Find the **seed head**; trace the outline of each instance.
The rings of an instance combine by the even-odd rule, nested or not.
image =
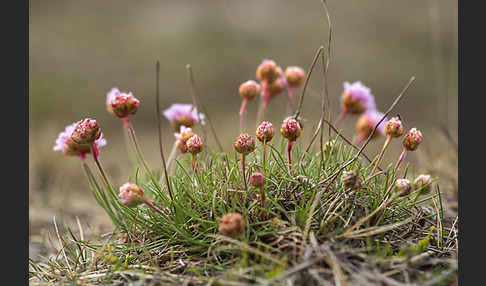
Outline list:
[[[261,142],[267,142],[271,141],[274,136],[274,125],[269,122],[265,121],[258,127],[256,131],[256,135],[257,139]]]
[[[142,189],[137,185],[133,183],[125,183],[124,185],[119,188],[120,192],[118,196],[120,202],[126,206],[131,208],[136,207],[142,203],[144,202],[144,193]]]
[[[400,179],[397,179],[394,187],[394,191],[400,194],[400,196],[405,196],[410,194],[412,190],[412,184],[410,180],[402,178],[398,178]]]
[[[295,66],[290,66],[285,69],[284,75],[287,82],[288,86],[294,87],[298,87],[302,85],[305,81],[305,72],[301,67]]]
[[[265,186],[266,181],[266,177],[264,173],[253,173],[250,177],[250,183],[253,187],[258,188]]]
[[[188,152],[193,155],[197,155],[199,153],[203,150],[204,146],[200,137],[196,134],[195,134],[187,140],[185,144],[187,151]]]
[[[283,134],[281,135],[290,141],[296,141],[299,136],[300,136],[301,132],[301,127],[300,125],[295,119],[291,118],[286,118],[283,122],[280,129],[280,133]]]
[[[416,150],[419,146],[422,140],[422,134],[418,129],[414,128],[412,128],[403,138],[402,143],[405,149],[412,151]]]
[[[237,152],[242,154],[243,155],[247,155],[254,151],[256,147],[255,146],[255,141],[252,136],[246,133],[242,134],[240,134],[235,142],[234,147]]]
[[[79,144],[92,144],[101,137],[101,131],[99,125],[96,120],[90,118],[86,118],[86,119],[79,121],[76,125],[71,135],[73,141]]]
[[[227,213],[221,218],[221,222],[219,227],[218,230],[224,235],[233,238],[239,235],[243,234],[246,229],[246,222],[244,218],[241,214],[237,213]]]
[[[432,180],[432,178],[430,175],[426,174],[422,174],[418,176],[417,176],[414,181],[413,183],[413,187],[416,191],[417,190],[421,189],[420,193],[422,194],[426,194],[429,193],[432,188],[432,185],[430,184]]]
[[[384,128],[386,136],[387,135],[393,138],[395,138],[400,137],[403,133],[403,128],[401,120],[400,121],[399,117],[392,117],[391,119],[386,122]]]
[[[253,80],[249,80],[239,85],[239,95],[243,98],[249,100],[253,99],[260,91],[261,88],[259,84]]]

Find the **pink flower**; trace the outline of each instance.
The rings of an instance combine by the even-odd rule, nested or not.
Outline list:
[[[194,136],[195,134],[192,129],[183,125],[180,128],[180,133],[174,133],[174,135],[176,139],[176,144],[177,148],[181,151],[182,154],[187,153],[187,149],[186,144],[187,140]]]
[[[349,82],[345,81],[343,85],[344,87],[344,91],[340,99],[341,101],[341,107],[344,112],[352,114],[359,114],[367,111],[376,109],[376,105],[374,99],[374,97],[371,93],[370,89],[364,85],[359,81],[355,82],[351,84]]]
[[[136,113],[139,105],[139,100],[135,98],[131,92],[128,93],[124,92],[120,92],[118,88],[114,87],[107,93],[106,104],[108,112],[120,118],[125,118]]]
[[[86,154],[91,152],[88,144],[79,144],[74,141],[71,136],[77,124],[77,122],[70,125],[66,126],[64,131],[59,133],[58,137],[55,141],[55,145],[53,148],[54,151],[61,151],[67,156],[79,156],[84,157]],[[94,143],[99,147],[105,146],[107,143],[106,139],[103,138],[103,134],[101,132],[100,136]]]
[[[245,156],[249,154],[255,150],[255,142],[252,136],[246,133],[242,134],[240,134],[235,142],[234,147],[237,152]]]
[[[289,142],[294,141],[298,140],[297,139],[301,134],[301,127],[298,121],[292,118],[286,118],[283,122],[280,129],[280,134],[281,132],[282,136],[289,140]]]
[[[246,222],[244,218],[241,214],[237,213],[226,213],[221,219],[221,223],[218,229],[223,235],[233,238],[242,234],[243,234],[246,229]]]
[[[364,137],[368,137],[371,133],[376,124],[384,117],[384,113],[378,111],[374,109],[369,111],[368,111],[363,114],[359,117],[356,125],[358,132],[364,136]],[[378,126],[376,130],[375,134],[385,135],[385,125],[388,119],[385,117]]]
[[[261,142],[267,142],[271,141],[274,136],[274,127],[272,123],[265,121],[257,128],[256,133],[256,135],[257,139]]]
[[[263,59],[262,63],[257,67],[256,74],[256,78],[261,81],[273,82],[283,75],[282,69],[276,64],[274,60]]]
[[[174,103],[167,109],[163,111],[163,115],[168,119],[171,125],[177,133],[180,129],[180,126],[193,127],[195,123],[199,122],[199,117],[204,120],[204,115],[202,113],[198,114],[197,109],[191,104],[186,104]],[[204,125],[204,121],[200,123]]]
[[[120,193],[119,193],[118,197],[121,203],[128,207],[132,208],[136,207],[141,204],[145,202],[144,194],[143,190],[137,185],[133,183],[125,183],[124,185],[119,188]]]

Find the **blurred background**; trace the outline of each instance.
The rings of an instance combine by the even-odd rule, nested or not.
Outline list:
[[[284,69],[291,64],[308,70],[320,46],[328,47],[328,24],[323,3],[319,0],[291,1],[266,0],[228,1],[148,1],[138,2],[125,0],[107,1],[44,0],[29,2],[29,229],[32,254],[38,253],[47,229],[52,228],[53,218],[69,221],[79,218],[83,227],[88,224],[95,231],[111,231],[111,224],[92,196],[80,160],[52,150],[58,135],[66,126],[89,116],[99,122],[108,145],[100,149],[102,163],[115,187],[124,183],[135,173],[126,152],[121,121],[106,112],[106,93],[113,87],[132,93],[140,100],[140,107],[132,119],[143,154],[152,168],[160,168],[155,97],[155,60],[160,59],[160,109],[166,109],[173,103],[192,103],[186,65],[191,65],[196,84],[225,151],[230,149],[238,134],[238,112],[241,102],[238,92],[239,83],[255,78],[256,68],[264,58],[273,60]],[[331,52],[328,77],[328,86],[333,118],[340,114],[339,101],[344,81],[360,81],[370,88],[376,99],[378,109],[385,112],[413,75],[416,79],[390,115],[401,115],[405,132],[414,127],[420,128],[424,137],[421,148],[407,155],[405,162],[411,164],[416,173],[427,172],[439,177],[439,182],[448,195],[457,198],[458,70],[458,9],[456,0],[419,0],[399,1],[377,0],[327,1],[332,27]],[[321,100],[323,93],[323,69],[320,59],[310,78],[301,115],[307,122],[300,143],[305,146],[316,127],[321,114]],[[286,111],[285,94],[271,101],[267,119],[279,127]],[[393,140],[381,164],[395,163],[402,149],[401,140]],[[252,100],[247,107],[247,132],[255,133],[258,100]],[[164,153],[167,158],[174,140],[168,121],[162,117]],[[343,135],[351,140],[355,134],[355,116],[347,116],[342,124]],[[371,142],[365,151],[371,158],[377,155],[384,141],[382,137]],[[206,145],[216,150],[215,142],[209,131]],[[296,94],[298,101],[302,90],[298,88]]]

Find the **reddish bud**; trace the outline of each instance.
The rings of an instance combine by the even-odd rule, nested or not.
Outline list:
[[[247,155],[254,151],[256,147],[255,146],[255,140],[249,134],[245,133],[244,134],[240,134],[235,142],[234,147],[237,152],[242,154],[243,155]]]
[[[137,185],[133,183],[125,183],[124,185],[119,188],[120,192],[118,196],[120,202],[126,206],[131,208],[136,207],[141,204],[145,201],[144,197],[144,193],[142,189]]]
[[[274,126],[269,122],[264,121],[256,130],[256,135],[257,139],[261,142],[267,142],[271,141],[274,136]]]
[[[253,99],[260,91],[260,85],[256,82],[253,80],[249,80],[239,85],[239,95],[243,98],[249,100]]]
[[[421,189],[420,192],[421,194],[425,194],[429,193],[432,188],[431,181],[432,181],[432,177],[430,175],[422,174],[418,176],[417,176],[414,181],[413,184],[414,189],[417,190]]]
[[[280,129],[280,133],[283,134],[281,135],[290,141],[296,141],[299,136],[300,136],[301,132],[301,127],[300,125],[295,119],[291,118],[286,118],[283,122]]]
[[[412,151],[416,150],[419,146],[422,140],[422,133],[418,130],[416,128],[412,128],[406,135],[404,135],[402,142],[405,149],[409,150],[407,151]]]
[[[79,144],[93,144],[95,140],[99,139],[101,135],[101,131],[99,126],[96,120],[88,118],[79,121],[76,125],[71,136],[72,140]]]
[[[196,134],[195,134],[187,140],[185,145],[188,152],[193,155],[197,155],[199,153],[203,150],[204,146],[200,137]]]
[[[264,173],[253,173],[250,177],[250,183],[253,187],[258,188],[265,186],[266,182],[266,177]]]
[[[226,213],[221,219],[221,223],[218,229],[223,235],[233,238],[239,235],[243,234],[246,229],[246,222],[244,218],[241,214],[237,213]]]
[[[412,185],[411,181],[407,179],[400,178],[398,179],[397,179],[394,188],[393,186],[394,191],[400,194],[400,196],[405,196],[410,194],[412,190]]]
[[[302,85],[305,81],[305,71],[301,68],[297,66],[290,66],[285,69],[284,75],[288,85],[292,87],[298,87]]]
[[[384,130],[385,128],[385,134],[393,138],[395,138],[400,137],[403,133],[403,128],[401,120],[400,121],[399,117],[393,117],[385,123]]]

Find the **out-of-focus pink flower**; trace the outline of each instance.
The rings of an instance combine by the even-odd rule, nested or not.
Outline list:
[[[345,87],[340,99],[341,101],[341,107],[344,112],[352,114],[359,114],[368,111],[376,109],[374,97],[371,93],[370,89],[364,85],[359,81],[352,83],[345,81],[343,85]]]
[[[250,100],[254,98],[259,93],[261,89],[260,84],[259,84],[253,80],[248,80],[240,85],[238,90],[241,97],[247,100]]]
[[[384,113],[378,111],[374,109],[369,111],[368,111],[361,115],[358,119],[356,125],[357,130],[359,135],[363,137],[363,138],[367,138],[371,133],[376,124],[384,117]],[[387,121],[386,116],[380,123],[377,128],[375,132],[373,137],[379,134],[385,135],[385,125]]]
[[[305,83],[305,72],[301,67],[295,66],[288,66],[285,70],[284,75],[286,79],[288,86],[294,87],[298,87]]]
[[[266,182],[266,176],[264,173],[260,173],[259,172],[251,174],[250,179],[250,183],[253,187],[258,188],[265,186]]]
[[[198,114],[197,109],[191,104],[186,104],[174,103],[167,109],[163,111],[163,115],[167,118],[172,126],[176,132],[179,132],[181,126],[183,125],[187,127],[194,127],[195,123],[199,122],[199,117],[204,118],[204,116],[202,113]],[[204,120],[200,123],[204,125]]]
[[[221,223],[218,229],[223,235],[233,238],[239,235],[243,234],[246,229],[246,222],[244,218],[241,214],[237,213],[226,213],[221,219]]]
[[[256,78],[261,81],[265,81],[270,83],[276,80],[283,75],[282,69],[276,64],[273,60],[263,59],[262,63],[257,67],[256,74]]]
[[[139,100],[135,98],[131,92],[128,93],[124,92],[120,92],[119,88],[113,87],[107,94],[106,103],[107,111],[117,117],[121,118],[125,118],[136,113],[139,105]]]
[[[61,151],[67,156],[79,156],[84,157],[86,154],[91,152],[90,148],[88,144],[79,144],[75,142],[71,137],[71,135],[74,130],[77,122],[70,125],[66,126],[64,131],[59,133],[58,137],[55,141],[55,145],[53,148],[54,151]],[[106,139],[103,138],[103,134],[101,133],[99,139],[95,140],[95,144],[99,147],[105,146],[107,143]]]
[[[420,174],[420,175],[416,177],[413,183],[413,186],[415,190],[417,190],[421,189],[420,193],[422,194],[426,194],[429,193],[432,188],[432,183],[431,185],[432,179],[432,177],[428,174]]]

